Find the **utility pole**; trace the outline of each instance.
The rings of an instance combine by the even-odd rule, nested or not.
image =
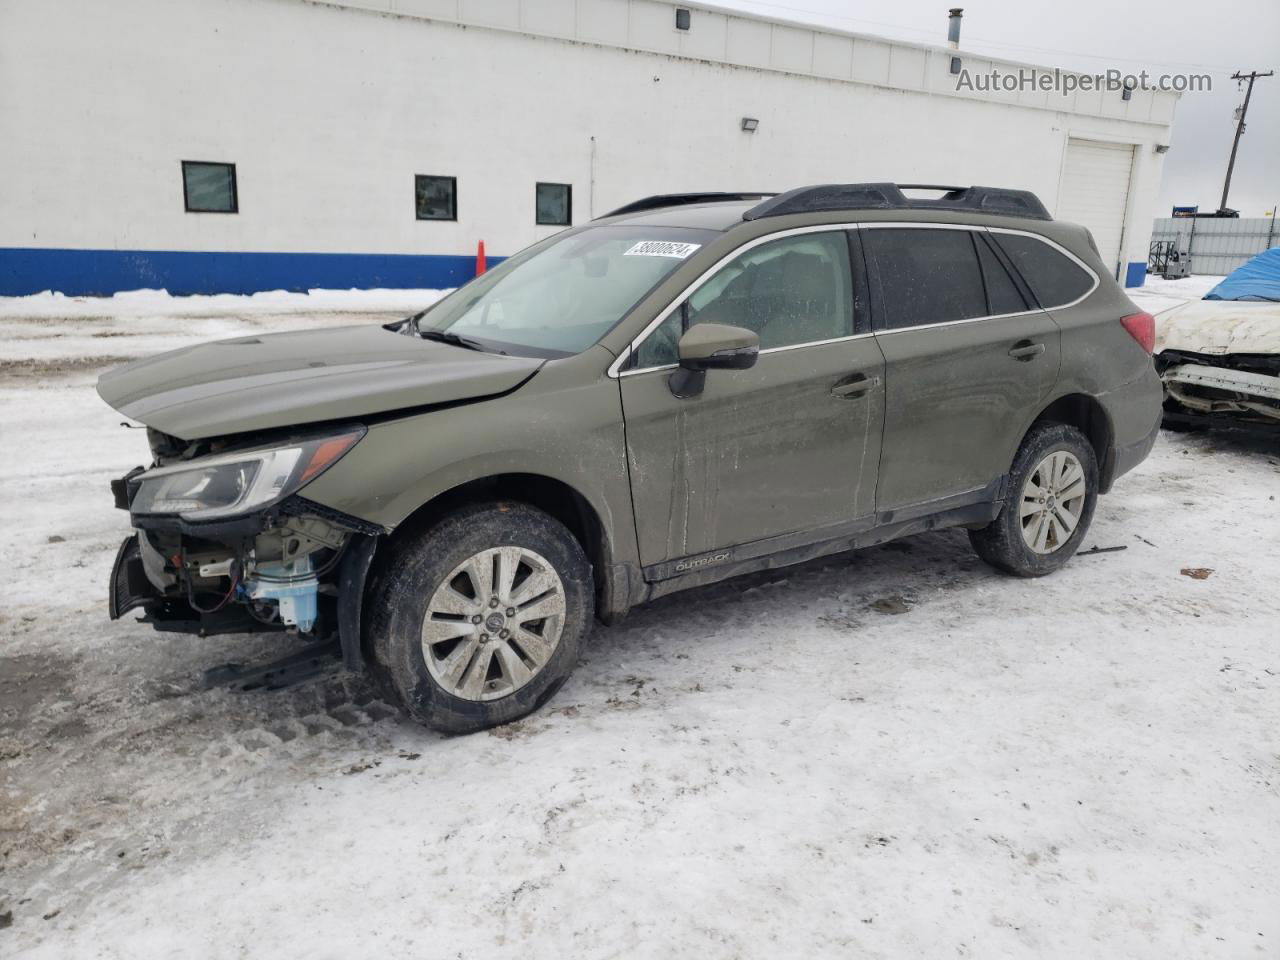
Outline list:
[[[1245,127],[1245,118],[1249,104],[1255,80],[1272,76],[1274,71],[1269,71],[1262,73],[1252,71],[1246,74],[1238,72],[1232,75],[1231,79],[1242,81],[1247,80],[1248,84],[1243,105],[1240,109],[1224,185],[1219,211],[1220,213],[1226,210],[1229,190],[1240,139]]]

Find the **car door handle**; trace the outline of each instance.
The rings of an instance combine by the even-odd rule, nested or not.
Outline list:
[[[1044,343],[1036,343],[1026,340],[1017,342],[1008,352],[1008,355],[1013,358],[1024,362],[1029,361],[1044,353],[1046,349]]]
[[[863,374],[857,373],[843,379],[834,384],[830,391],[832,397],[843,399],[853,399],[863,396],[871,389],[879,385],[881,378],[877,376],[869,378]]]

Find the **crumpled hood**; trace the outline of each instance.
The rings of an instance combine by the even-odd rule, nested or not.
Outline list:
[[[179,349],[122,366],[101,375],[97,387],[100,396],[122,414],[172,436],[186,440],[332,420],[353,419],[410,408],[479,399],[512,391],[533,375],[545,360],[485,353],[398,334],[376,325],[369,325],[236,338]]]
[[[1156,314],[1156,352],[1170,349],[1210,355],[1241,354],[1280,354],[1280,303],[1245,301],[1199,300]]]

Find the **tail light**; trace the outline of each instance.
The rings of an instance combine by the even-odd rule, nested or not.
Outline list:
[[[1155,318],[1146,311],[1122,317],[1120,323],[1148,355],[1152,354],[1155,346]]]

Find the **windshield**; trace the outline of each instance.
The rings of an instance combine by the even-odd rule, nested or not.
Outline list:
[[[417,328],[424,335],[447,333],[485,350],[549,356],[569,356],[591,347],[661,281],[717,233],[689,228],[649,228],[601,225],[564,232],[513,257],[443,299],[423,316]]]

